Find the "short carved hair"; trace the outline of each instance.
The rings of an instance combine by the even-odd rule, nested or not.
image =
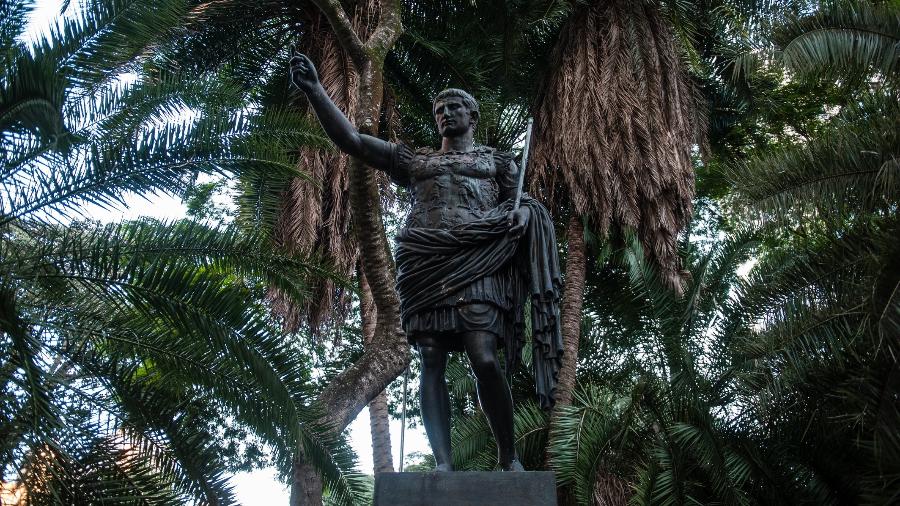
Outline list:
[[[441,100],[452,97],[461,98],[464,105],[472,112],[476,113],[476,118],[480,116],[479,105],[476,99],[470,94],[462,89],[452,88],[447,88],[436,95],[433,101],[433,108],[436,103]]]

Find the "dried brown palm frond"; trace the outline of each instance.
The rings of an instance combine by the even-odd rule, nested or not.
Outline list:
[[[351,214],[349,202],[349,157],[335,150],[323,150],[305,147],[299,151],[299,165],[319,186],[303,178],[295,179],[283,197],[283,205],[274,236],[278,245],[292,252],[315,255],[330,263],[339,275],[348,279],[354,277],[359,253],[358,245],[351,228]],[[337,106],[346,114],[354,108],[359,77],[347,53],[342,49],[325,17],[316,8],[310,8],[305,30],[298,44],[298,49],[316,62],[318,74],[323,86]],[[337,323],[344,321],[350,308],[350,297],[344,288],[327,279],[311,279],[313,295],[308,300],[298,304],[274,290],[269,291],[274,313],[282,318],[285,331],[292,332],[305,325],[315,334],[319,334]],[[358,3],[352,21],[359,36],[364,40],[377,22],[377,2],[369,0]],[[394,126],[392,100],[384,100],[390,107],[383,123],[388,127]],[[298,107],[308,109],[308,103],[302,94],[298,93],[296,103]],[[385,178],[382,188],[389,186]]]
[[[606,468],[601,466],[597,471],[591,502],[592,506],[627,506],[629,498],[632,494],[629,486],[627,482],[619,477],[609,472]]]
[[[644,3],[627,0],[599,0],[580,8],[563,29],[553,55],[552,70],[542,84],[537,104],[530,184],[535,195],[543,195],[555,209],[569,209],[588,219],[592,227],[604,235],[614,226],[633,230],[638,234],[646,254],[672,289],[680,290],[684,281],[677,250],[677,236],[691,218],[694,183],[691,152],[705,126],[699,111],[699,94],[680,60],[676,40],[658,9]]]

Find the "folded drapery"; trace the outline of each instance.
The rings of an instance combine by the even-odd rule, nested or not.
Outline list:
[[[405,324],[414,313],[428,309],[448,296],[458,292],[474,281],[498,271],[513,262],[512,274],[515,278],[511,284],[515,329],[512,336],[502,336],[506,352],[506,372],[511,376],[519,362],[524,341],[524,303],[531,301],[531,324],[534,354],[532,361],[537,393],[542,407],[548,409],[553,406],[555,389],[563,350],[559,319],[559,302],[562,282],[560,274],[553,223],[547,209],[525,194],[520,205],[530,210],[530,218],[522,236],[518,238],[510,236],[507,217],[513,205],[509,200],[488,212],[483,218],[448,229],[409,228],[401,231],[396,238],[397,286],[401,302],[401,317]]]

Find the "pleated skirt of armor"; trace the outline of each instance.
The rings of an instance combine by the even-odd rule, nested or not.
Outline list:
[[[502,336],[511,335],[515,321],[512,314],[514,303],[513,298],[514,290],[512,269],[502,269],[497,272],[474,281],[458,292],[439,301],[430,308],[417,312],[402,322],[410,343],[416,346],[423,345],[451,351],[460,351],[464,349],[461,334],[476,331],[482,331],[494,334],[497,338],[498,346],[503,342]]]

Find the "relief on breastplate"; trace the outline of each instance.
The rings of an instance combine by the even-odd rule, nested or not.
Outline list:
[[[472,154],[433,156],[424,159],[413,173],[412,191],[414,202],[407,223],[407,227],[448,228],[481,218],[487,211],[497,205],[498,186],[494,177],[493,160],[479,153]]]

